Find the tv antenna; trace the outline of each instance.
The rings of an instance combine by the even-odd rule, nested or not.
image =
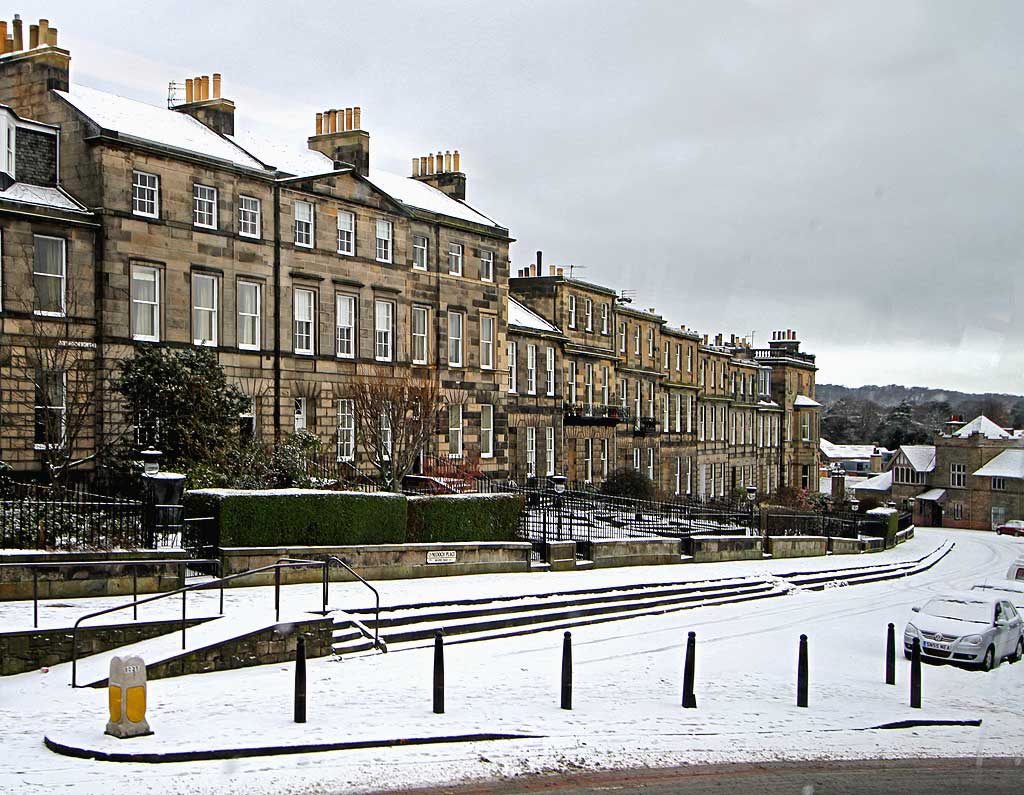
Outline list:
[[[622,289],[617,297],[618,302],[626,304],[632,303],[636,295],[636,290],[632,289]]]

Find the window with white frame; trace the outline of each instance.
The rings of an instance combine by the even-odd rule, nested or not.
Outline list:
[[[256,350],[260,349],[261,323],[261,287],[259,283],[241,280],[237,284],[236,292],[237,312],[237,343],[239,348],[245,350]]]
[[[591,414],[593,410],[594,386],[594,372],[592,363],[586,362],[584,370],[585,401],[587,409],[587,414]]]
[[[66,309],[66,241],[61,238],[39,235],[34,235],[34,263],[33,267],[34,309],[36,314],[51,316],[63,316]]]
[[[462,276],[463,272],[463,260],[464,248],[461,243],[450,242],[448,246],[448,260],[449,274],[452,275]]]
[[[655,384],[653,381],[648,383],[648,411],[647,416],[653,419],[656,417],[655,410]]]
[[[682,459],[680,456],[676,456],[674,460],[674,494],[678,496],[681,494],[682,480]]]
[[[634,447],[633,450],[633,467],[636,471],[640,471],[642,463],[641,460],[641,452],[640,448]]]
[[[950,466],[950,486],[956,488],[964,488],[966,484],[966,465],[962,463],[952,463]]]
[[[593,439],[588,437],[584,441],[584,480],[588,483],[592,482],[593,478]]]
[[[480,277],[482,281],[490,282],[494,281],[494,251],[482,250],[480,256]]]
[[[160,340],[160,272],[158,268],[133,264],[132,271],[131,298],[132,302],[131,311],[132,334],[133,340],[155,342]]]
[[[600,448],[600,465],[601,475],[602,479],[607,479],[609,472],[609,440],[606,438],[602,438]]]
[[[154,174],[138,171],[133,171],[132,196],[132,208],[133,214],[146,217],[155,218],[159,217],[159,177]]]
[[[507,345],[508,373],[508,391],[511,395],[517,393],[517,343],[513,341],[509,341]]]
[[[299,247],[314,248],[314,208],[312,203],[304,201],[294,201],[294,244]]]
[[[527,372],[527,394],[532,395],[536,394],[536,377],[537,373],[536,360],[536,346],[533,344],[528,344],[527,349],[527,360],[526,364]]]
[[[1007,487],[1006,484],[1006,477],[993,477],[991,480],[991,484],[992,490],[997,491],[1005,491]]]
[[[428,269],[428,240],[425,236],[417,235],[413,235],[413,269],[425,271]]]
[[[571,293],[568,297],[568,324],[569,328],[576,328],[576,296]]]
[[[239,235],[244,237],[255,238],[261,237],[261,203],[259,199],[250,196],[240,195],[238,207],[239,213],[238,221],[239,225]]]
[[[692,405],[693,397],[691,394],[687,394],[686,399],[686,433],[692,433],[693,429],[693,416]]]
[[[670,352],[671,344],[667,342],[663,345],[663,371],[669,371],[670,367]]]
[[[394,303],[386,300],[375,300],[374,305],[374,356],[376,361],[391,361],[393,357],[393,348],[392,341],[394,317]]]
[[[641,353],[642,337],[642,328],[638,325],[635,330],[634,339],[634,352],[638,357]]]
[[[462,312],[448,311],[448,363],[450,367],[463,367],[463,344],[464,332],[463,327],[464,317]]]
[[[655,337],[654,328],[650,327],[648,330],[648,345],[649,357],[653,359],[656,355],[655,344]]]
[[[216,347],[218,343],[218,281],[216,276],[202,273],[192,273],[193,309],[192,317],[193,327],[193,343],[197,345]]]
[[[337,215],[337,253],[350,256],[355,254],[355,226],[356,220],[354,212],[339,209]]]
[[[536,474],[536,428],[533,426],[526,426],[526,461],[527,477],[534,477]]]
[[[66,439],[66,410],[67,372],[62,369],[41,369],[35,371],[34,386],[35,395],[34,406],[34,444],[36,449],[48,448],[53,449],[62,447]]]
[[[671,428],[670,421],[670,402],[669,395],[666,394],[661,397],[662,403],[662,428],[663,432],[669,432]]]
[[[802,441],[811,441],[811,426],[810,419],[811,421],[810,413],[804,410],[801,415],[801,435]]]
[[[481,407],[481,425],[480,452],[481,458],[492,458],[494,454],[494,406],[491,404],[483,404]]]
[[[16,127],[12,124],[7,124],[5,137],[6,141],[5,146],[6,158],[5,156],[6,166],[6,171],[12,178],[16,178],[15,170],[16,166]]]
[[[601,399],[602,404],[606,406],[609,405],[610,395],[610,373],[608,365],[602,365],[602,376]]]
[[[481,369],[494,369],[494,354],[496,321],[495,317],[486,315],[481,315],[480,322],[480,363]]]
[[[575,403],[577,394],[577,363],[573,360],[568,361],[567,378],[568,403]]]
[[[585,299],[585,330],[589,332],[593,330],[593,301],[589,297]]]
[[[692,493],[692,458],[688,457],[686,459],[686,494],[689,495]]]
[[[294,291],[294,352],[298,354],[313,354],[315,346],[315,291],[307,289],[297,288]]]
[[[624,321],[620,323],[619,330],[619,349],[621,353],[625,353],[627,346],[627,323]]]
[[[355,358],[356,297],[348,294],[336,294],[336,356],[340,358]]]
[[[618,389],[620,404],[623,409],[626,409],[628,405],[628,381],[624,378],[618,382]]]
[[[546,386],[546,394],[553,397],[556,388],[555,377],[555,351],[553,347],[547,347],[545,356]]]
[[[215,229],[217,225],[217,192],[216,188],[199,184],[193,184],[193,224],[198,227]]]
[[[337,403],[337,460],[342,461],[353,461],[355,452],[355,423],[354,402],[350,399],[340,399]]]
[[[450,458],[462,458],[463,454],[463,408],[461,404],[453,404],[449,406],[448,443],[449,450],[448,454]]]
[[[640,380],[634,380],[634,417],[638,428],[639,426],[639,422],[642,415],[642,386]]]
[[[377,219],[375,224],[376,232],[376,260],[379,262],[388,263],[392,262],[392,241],[393,227],[390,221],[383,219]]]
[[[412,309],[411,322],[411,336],[412,360],[414,364],[428,364],[428,330],[429,308],[415,305]]]
[[[682,368],[682,344],[675,344],[675,369],[678,373]]]
[[[0,312],[4,311],[3,310],[3,269],[2,242],[3,244],[2,235],[2,229],[0,229]]]
[[[675,433],[682,433],[682,394],[676,393],[674,397],[675,403]]]
[[[307,426],[307,399],[304,397],[296,397],[293,402],[293,410],[294,428],[295,432],[305,431]]]
[[[393,439],[391,421],[388,411],[386,409],[381,412],[380,421],[380,453],[382,461],[390,461],[393,449]]]
[[[609,335],[610,325],[610,307],[608,303],[601,303],[601,329],[600,333],[605,336]]]
[[[546,475],[551,476],[555,475],[555,430],[553,426],[547,426],[545,429],[545,449]]]

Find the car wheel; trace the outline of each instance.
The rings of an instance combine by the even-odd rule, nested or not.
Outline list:
[[[1011,663],[1019,662],[1024,656],[1024,635],[1018,641],[1014,652],[1009,659]]]
[[[995,652],[993,646],[989,646],[980,665],[981,670],[988,672],[992,670],[995,666]]]

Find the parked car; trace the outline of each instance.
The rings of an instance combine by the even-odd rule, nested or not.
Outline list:
[[[1024,617],[1024,580],[1007,580],[986,581],[972,586],[971,591],[976,591],[1007,599],[1013,604],[1020,616]]]
[[[1006,576],[1008,580],[1024,581],[1024,560],[1017,560],[1012,563],[1009,568]]]
[[[1024,520],[1011,520],[996,526],[996,531],[998,535],[1007,535],[1017,537],[1024,537]]]
[[[912,608],[915,614],[905,628],[904,639],[905,654],[910,658],[914,638],[919,638],[922,657],[981,666],[982,670],[989,671],[1005,658],[1015,663],[1024,656],[1024,632],[1020,615],[1008,599],[1000,594],[975,591],[952,593],[930,599],[922,606]]]

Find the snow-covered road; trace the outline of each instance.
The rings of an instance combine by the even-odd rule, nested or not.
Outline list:
[[[943,590],[1003,576],[1013,557],[1024,553],[1024,542],[968,531],[925,530],[904,547],[884,556],[918,557],[946,540],[956,541],[955,551],[930,571],[906,579],[792,595],[762,602],[714,607],[580,628],[573,632],[575,669],[573,712],[557,709],[561,633],[553,632],[447,648],[447,714],[431,713],[431,651],[416,649],[353,659],[310,661],[308,724],[291,723],[292,666],[276,666],[158,681],[151,685],[149,715],[155,736],[125,741],[102,737],[107,699],[104,690],[69,690],[65,678],[33,673],[0,680],[0,741],[5,752],[0,792],[47,792],[63,784],[76,793],[112,793],[135,790],[171,793],[277,793],[361,791],[562,769],[808,758],[859,758],[881,756],[1021,756],[1024,752],[1024,715],[1019,707],[1024,665],[1003,665],[988,674],[949,667],[925,666],[923,711],[907,707],[907,664],[899,657],[896,688],[883,685],[885,628],[891,620],[901,632],[911,606]],[[476,732],[543,734],[543,739],[337,752],[234,761],[149,765],[81,761],[56,755],[42,747],[42,734],[95,748],[134,752],[431,736]],[[696,578],[696,566],[576,573],[570,587],[605,584],[603,578],[637,582]],[[680,708],[682,658],[688,630],[697,632],[697,711]],[[810,709],[794,707],[797,641],[801,631],[810,637]],[[982,727],[863,731],[871,726],[910,719],[983,720]],[[450,584],[393,583],[404,598],[433,586],[438,599]],[[709,577],[752,573],[750,564],[717,564]],[[549,575],[508,575],[506,585],[545,581]],[[480,578],[482,591],[501,593],[501,576]],[[811,568],[806,561],[785,561],[761,570]],[[563,588],[569,581],[551,579],[546,588]],[[882,554],[857,561],[882,562]]]

